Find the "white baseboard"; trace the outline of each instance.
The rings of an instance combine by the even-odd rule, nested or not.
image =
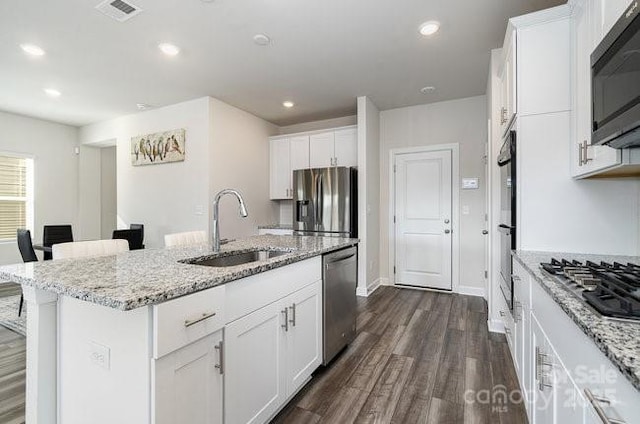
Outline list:
[[[367,286],[363,287],[357,287],[356,291],[356,295],[358,296],[367,297],[373,293],[378,287],[380,287],[382,280],[383,279],[379,278],[374,281],[374,282]]]
[[[469,286],[459,285],[456,292],[460,294],[481,297],[485,298],[485,289],[482,287],[475,287]]]
[[[502,320],[494,319],[489,319],[487,323],[488,323],[488,330],[491,332],[502,333],[506,332],[504,330],[504,324]]]

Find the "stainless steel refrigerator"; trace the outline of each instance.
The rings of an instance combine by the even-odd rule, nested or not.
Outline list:
[[[311,235],[357,237],[357,169],[350,167],[331,167],[325,168],[294,170],[293,175],[294,207],[293,228],[296,235]]]

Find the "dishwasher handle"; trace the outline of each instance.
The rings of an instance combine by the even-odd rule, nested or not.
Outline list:
[[[340,256],[334,256],[330,255],[324,258],[327,265],[330,264],[347,260],[347,259],[354,258],[357,254],[357,250],[355,249],[349,249],[349,250]]]

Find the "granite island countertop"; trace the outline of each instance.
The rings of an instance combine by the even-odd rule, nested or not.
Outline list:
[[[274,235],[260,235],[228,243],[222,246],[220,253],[214,255],[210,245],[138,250],[107,256],[57,260],[10,265],[0,267],[0,278],[104,306],[125,311],[159,303],[293,263],[329,252],[357,244],[359,240],[351,238]],[[231,267],[212,267],[179,262],[190,259],[214,257],[263,249],[287,251],[289,253],[269,259]]]
[[[602,261],[640,264],[640,257],[624,256],[593,255],[551,252],[514,251],[513,256],[535,279],[540,285],[586,335],[592,339],[597,346],[627,378],[636,389],[640,390],[640,323],[622,322],[607,319],[600,316],[566,289],[563,285],[543,273],[540,267],[540,263],[549,262],[551,258],[577,260],[582,262],[589,260],[596,262]]]

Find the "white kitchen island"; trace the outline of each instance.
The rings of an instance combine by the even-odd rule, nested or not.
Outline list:
[[[0,267],[0,276],[22,282],[27,304],[27,423],[222,423],[267,422],[309,379],[322,360],[322,283],[321,254],[356,244],[354,239],[279,236],[259,236],[227,245],[219,255],[260,250],[286,251],[280,256],[236,266],[214,267],[183,263],[193,258],[209,258],[213,256],[208,246],[128,252],[122,255]]]

